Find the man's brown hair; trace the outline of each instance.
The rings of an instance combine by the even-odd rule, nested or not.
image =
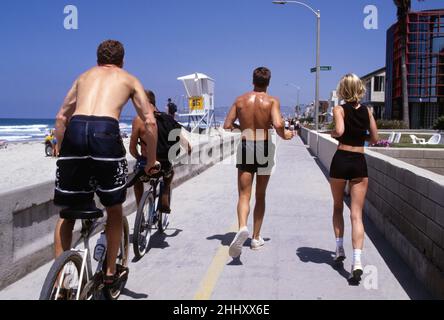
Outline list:
[[[145,92],[147,96],[150,103],[155,107],[156,107],[156,97],[153,91],[149,90],[145,90]]]
[[[253,74],[253,84],[258,87],[265,88],[263,87],[268,87],[270,84],[271,76],[271,72],[268,68],[264,67],[260,67],[255,70]]]
[[[100,65],[105,65],[109,64],[119,66],[123,66],[123,61],[125,54],[125,50],[123,45],[119,41],[113,40],[108,40],[101,43],[98,48],[97,53],[97,63]]]

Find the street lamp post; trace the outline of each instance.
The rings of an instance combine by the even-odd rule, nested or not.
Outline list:
[[[273,1],[274,4],[282,4],[280,5],[289,4],[294,4],[301,5],[307,8],[314,13],[317,19],[317,29],[316,52],[316,82],[315,105],[315,118],[316,116],[315,125],[315,130],[318,131],[319,129],[319,119],[320,97],[320,40],[321,16],[320,10],[316,10],[304,3],[299,1]]]
[[[297,89],[297,109],[299,109],[300,103],[300,93],[301,87],[296,85],[293,83],[287,83],[286,86],[291,86]]]

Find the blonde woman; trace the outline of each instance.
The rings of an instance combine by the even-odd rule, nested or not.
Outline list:
[[[378,129],[372,113],[367,107],[362,106],[360,102],[365,94],[365,86],[358,76],[350,73],[341,79],[338,88],[338,94],[344,104],[334,108],[335,129],[331,136],[339,141],[338,149],[332,161],[330,172],[330,181],[334,202],[334,209],[333,222],[337,245],[335,261],[342,262],[346,257],[343,244],[344,232],[344,220],[343,216],[344,202],[344,191],[348,181],[350,185],[351,205],[352,237],[353,247],[352,279],[360,282],[363,272],[362,255],[364,240],[363,210],[368,187],[368,174],[364,148],[366,142],[376,143],[378,139]]]

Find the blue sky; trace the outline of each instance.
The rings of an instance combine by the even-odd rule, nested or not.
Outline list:
[[[280,97],[283,105],[294,105],[296,101],[296,89],[284,85],[290,82],[301,86],[301,103],[307,103],[314,99],[314,75],[309,72],[315,64],[315,17],[303,7],[294,5],[280,6],[271,4],[271,0],[69,0],[2,0],[0,14],[0,38],[3,42],[0,59],[0,117],[54,117],[67,91],[76,77],[95,64],[97,45],[103,40],[114,37],[126,45],[126,69],[141,79],[146,87],[154,90],[158,96],[159,106],[163,106],[168,97],[178,97],[184,94],[183,87],[175,78],[195,72],[204,72],[216,80],[216,103],[218,107],[230,105],[235,97],[251,89],[251,74],[255,67],[266,66],[272,69],[273,75],[270,93]],[[333,65],[333,72],[322,72],[321,95],[325,100],[342,75],[350,71],[363,75],[385,65],[385,51],[386,29],[396,21],[396,9],[390,0],[308,0],[307,3],[322,11],[322,65]],[[79,30],[65,31],[63,8],[69,4],[75,4],[79,11]],[[379,10],[379,30],[367,30],[363,27],[364,7],[369,4],[376,5]],[[419,2],[412,0],[415,10],[444,7],[443,0],[430,0]],[[124,115],[133,114],[131,105],[125,109]]]

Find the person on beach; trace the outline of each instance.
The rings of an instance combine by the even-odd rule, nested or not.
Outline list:
[[[56,129],[52,129],[50,132],[50,138],[51,138],[50,142],[52,147],[53,157],[57,157],[58,153],[58,146],[55,130]]]
[[[360,281],[363,273],[362,254],[364,243],[363,211],[368,185],[368,172],[366,160],[364,146],[367,141],[375,144],[378,140],[378,131],[375,119],[371,111],[360,103],[366,91],[365,86],[359,77],[353,74],[348,74],[340,80],[337,92],[341,100],[345,101],[344,105],[337,106],[333,109],[335,128],[330,135],[339,141],[338,149],[332,161],[330,172],[330,181],[334,204],[333,222],[336,239],[336,252],[335,261],[341,263],[346,259],[344,247],[344,220],[343,216],[344,204],[344,193],[348,181],[350,187],[351,205],[352,238],[353,244],[352,280]]]
[[[120,134],[119,121],[123,107],[131,98],[137,112],[144,123],[146,130],[145,140],[152,146],[147,152],[147,164],[145,169],[148,175],[158,173],[156,162],[155,147],[157,143],[157,127],[154,115],[154,108],[147,99],[144,88],[138,79],[123,70],[125,49],[119,41],[109,40],[100,44],[97,51],[97,65],[80,76],[69,91],[57,116],[56,127],[56,136],[61,148],[57,165],[57,176],[54,203],[59,206],[82,210],[86,208],[95,207],[94,194],[98,195],[107,212],[106,234],[107,238],[107,265],[104,284],[112,289],[118,284],[121,277],[128,273],[128,269],[116,271],[116,259],[121,241],[123,226],[122,204],[126,201],[127,164],[125,148]],[[60,219],[55,230],[55,253],[57,257],[71,248],[72,236],[75,219]]]
[[[161,165],[162,170],[164,173],[164,181],[165,189],[162,196],[161,203],[161,213],[171,213],[170,204],[170,194],[171,186],[174,176],[173,166],[171,160],[168,155],[170,146],[177,141],[169,141],[170,133],[174,130],[182,130],[182,126],[174,120],[172,116],[159,112],[156,106],[156,99],[155,94],[151,91],[147,89],[146,93],[150,103],[156,108],[155,116],[157,120],[158,128],[157,158]],[[145,139],[146,133],[146,129],[141,118],[137,116],[133,121],[132,128],[132,132],[129,150],[131,154],[137,161],[135,170],[142,168],[146,165],[148,149],[150,146]],[[144,192],[144,185],[140,180],[134,184],[134,190],[137,204],[139,205]],[[192,149],[188,140],[182,131],[180,133],[180,143],[191,155]],[[137,147],[140,146],[140,153]]]
[[[172,98],[168,99],[167,110],[167,114],[173,117],[174,119],[176,116],[176,112],[177,114],[178,109],[176,104],[172,102]]]
[[[251,242],[251,249],[257,250],[263,247],[265,243],[261,235],[261,230],[265,212],[266,191],[274,165],[275,147],[271,140],[270,128],[274,127],[278,135],[285,140],[291,140],[295,133],[284,129],[284,122],[281,112],[280,103],[278,99],[267,94],[271,78],[271,71],[263,66],[255,70],[253,76],[254,90],[237,98],[228,115],[224,125],[225,130],[241,129],[242,140],[239,146],[237,161],[239,197],[238,208],[239,230],[230,246],[229,253],[231,257],[236,258],[241,255],[243,246],[250,234],[247,226],[247,222],[250,211],[250,204],[253,182],[256,174],[256,205],[254,211],[254,227],[253,238]],[[239,119],[240,126],[234,124]]]

